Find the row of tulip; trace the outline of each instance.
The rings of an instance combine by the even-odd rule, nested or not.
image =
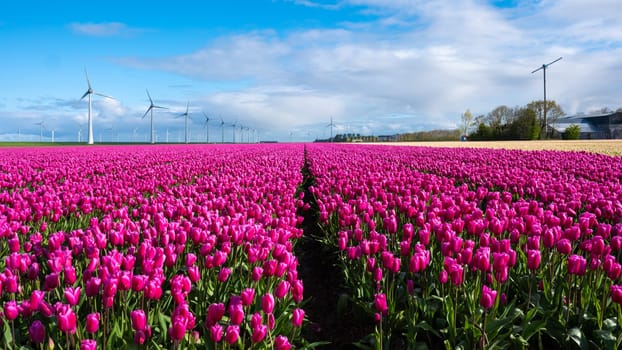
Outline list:
[[[316,198],[321,224],[326,232],[326,243],[339,252],[352,303],[374,316],[377,323],[375,335],[360,344],[378,348],[386,347],[415,348],[444,343],[446,348],[537,348],[543,346],[618,349],[622,341],[622,280],[622,159],[582,153],[403,147],[314,145],[308,148],[308,155],[316,185],[310,189]]]
[[[301,203],[294,192],[301,181],[302,146],[157,146],[151,147],[34,148],[2,150],[0,169],[0,301],[5,348],[104,349],[137,347],[157,349],[272,348],[285,350],[303,342],[300,330],[305,314],[301,306],[304,287],[298,276],[293,246],[303,233],[298,227],[301,221],[296,212]]]

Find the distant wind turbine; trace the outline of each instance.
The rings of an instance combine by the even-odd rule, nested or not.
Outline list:
[[[114,99],[113,97],[102,94],[94,91],[92,88],[88,75],[86,68],[85,69],[85,75],[88,86],[87,91],[82,95],[81,100],[88,96],[88,144],[94,144],[93,135],[93,131],[92,110],[92,96],[93,94],[107,98]]]
[[[150,95],[148,90],[146,90],[148,96],[150,101],[150,105],[145,113],[142,117],[143,120],[150,112],[150,126],[151,130],[150,132],[151,134],[150,143],[153,144],[155,143],[154,135],[153,112],[154,109],[166,109],[168,108],[156,105],[155,105]]]
[[[331,115],[330,122],[327,126],[328,127],[330,127],[330,132],[331,130],[330,137],[330,139],[332,143],[333,133],[333,127],[336,125],[333,123],[333,119]]]
[[[232,143],[236,143],[235,130],[237,125],[237,121],[232,124]]]
[[[221,116],[221,132],[222,134],[221,143],[224,143],[224,127],[225,123],[223,119],[222,118]]]
[[[187,107],[185,113],[180,114],[179,117],[185,116],[185,143],[188,144],[188,126],[189,108],[189,100],[187,103]]]
[[[560,57],[555,60],[547,64],[544,64],[540,67],[536,69],[531,72],[532,74],[540,70],[544,71],[543,72],[543,84],[544,98],[543,111],[544,133],[544,138],[547,139],[548,137],[547,111],[546,98],[546,69],[551,65],[561,60],[563,58],[561,57]]]
[[[41,122],[35,123],[33,124],[38,125],[39,125],[40,129],[40,138],[39,142],[42,142],[43,129],[45,129],[44,123],[43,120]]]
[[[203,113],[205,117],[205,123],[204,125],[206,129],[206,143],[209,143],[209,121],[210,119],[208,115],[204,112]]]

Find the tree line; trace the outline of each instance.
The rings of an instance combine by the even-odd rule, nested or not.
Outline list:
[[[462,114],[461,119],[461,131],[463,135],[468,135],[469,140],[532,140],[550,137],[550,130],[548,130],[549,135],[545,135],[544,114],[544,101],[543,100],[533,101],[524,106],[509,107],[505,105],[498,106],[488,113],[474,117],[469,110]],[[553,100],[546,100],[546,108],[547,124],[551,125],[555,123],[557,119],[565,114],[562,108]]]

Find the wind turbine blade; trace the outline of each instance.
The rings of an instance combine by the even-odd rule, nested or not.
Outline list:
[[[153,101],[149,93],[148,89],[146,89],[147,94],[150,101],[151,105],[153,105]]]
[[[559,58],[547,64],[547,66],[548,66],[562,59],[562,57],[559,57]]]
[[[110,99],[117,100],[114,97],[107,95],[96,92],[94,92],[94,94],[100,96]]]
[[[88,89],[83,95],[82,94],[81,100],[85,98],[89,93]]]
[[[87,82],[89,90],[91,89],[91,86],[90,81],[88,75],[88,73],[86,67],[85,68],[85,75]]]
[[[544,67],[544,65],[536,69],[531,72],[532,74],[538,71],[543,69]]]
[[[141,119],[144,119],[151,110],[153,108],[151,105],[144,114]]]
[[[164,109],[168,109],[170,108],[154,105],[150,106],[153,108]]]
[[[188,115],[189,109],[189,102],[188,100],[187,105],[186,111],[185,115]]]

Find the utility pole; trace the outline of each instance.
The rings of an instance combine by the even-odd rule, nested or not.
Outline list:
[[[540,67],[531,72],[532,74],[542,69],[543,73],[544,95],[543,118],[544,116],[544,138],[548,140],[548,134],[547,113],[546,92],[546,69],[551,65],[556,62],[561,60],[562,58],[563,57],[559,57],[559,58],[547,64],[544,64]]]

